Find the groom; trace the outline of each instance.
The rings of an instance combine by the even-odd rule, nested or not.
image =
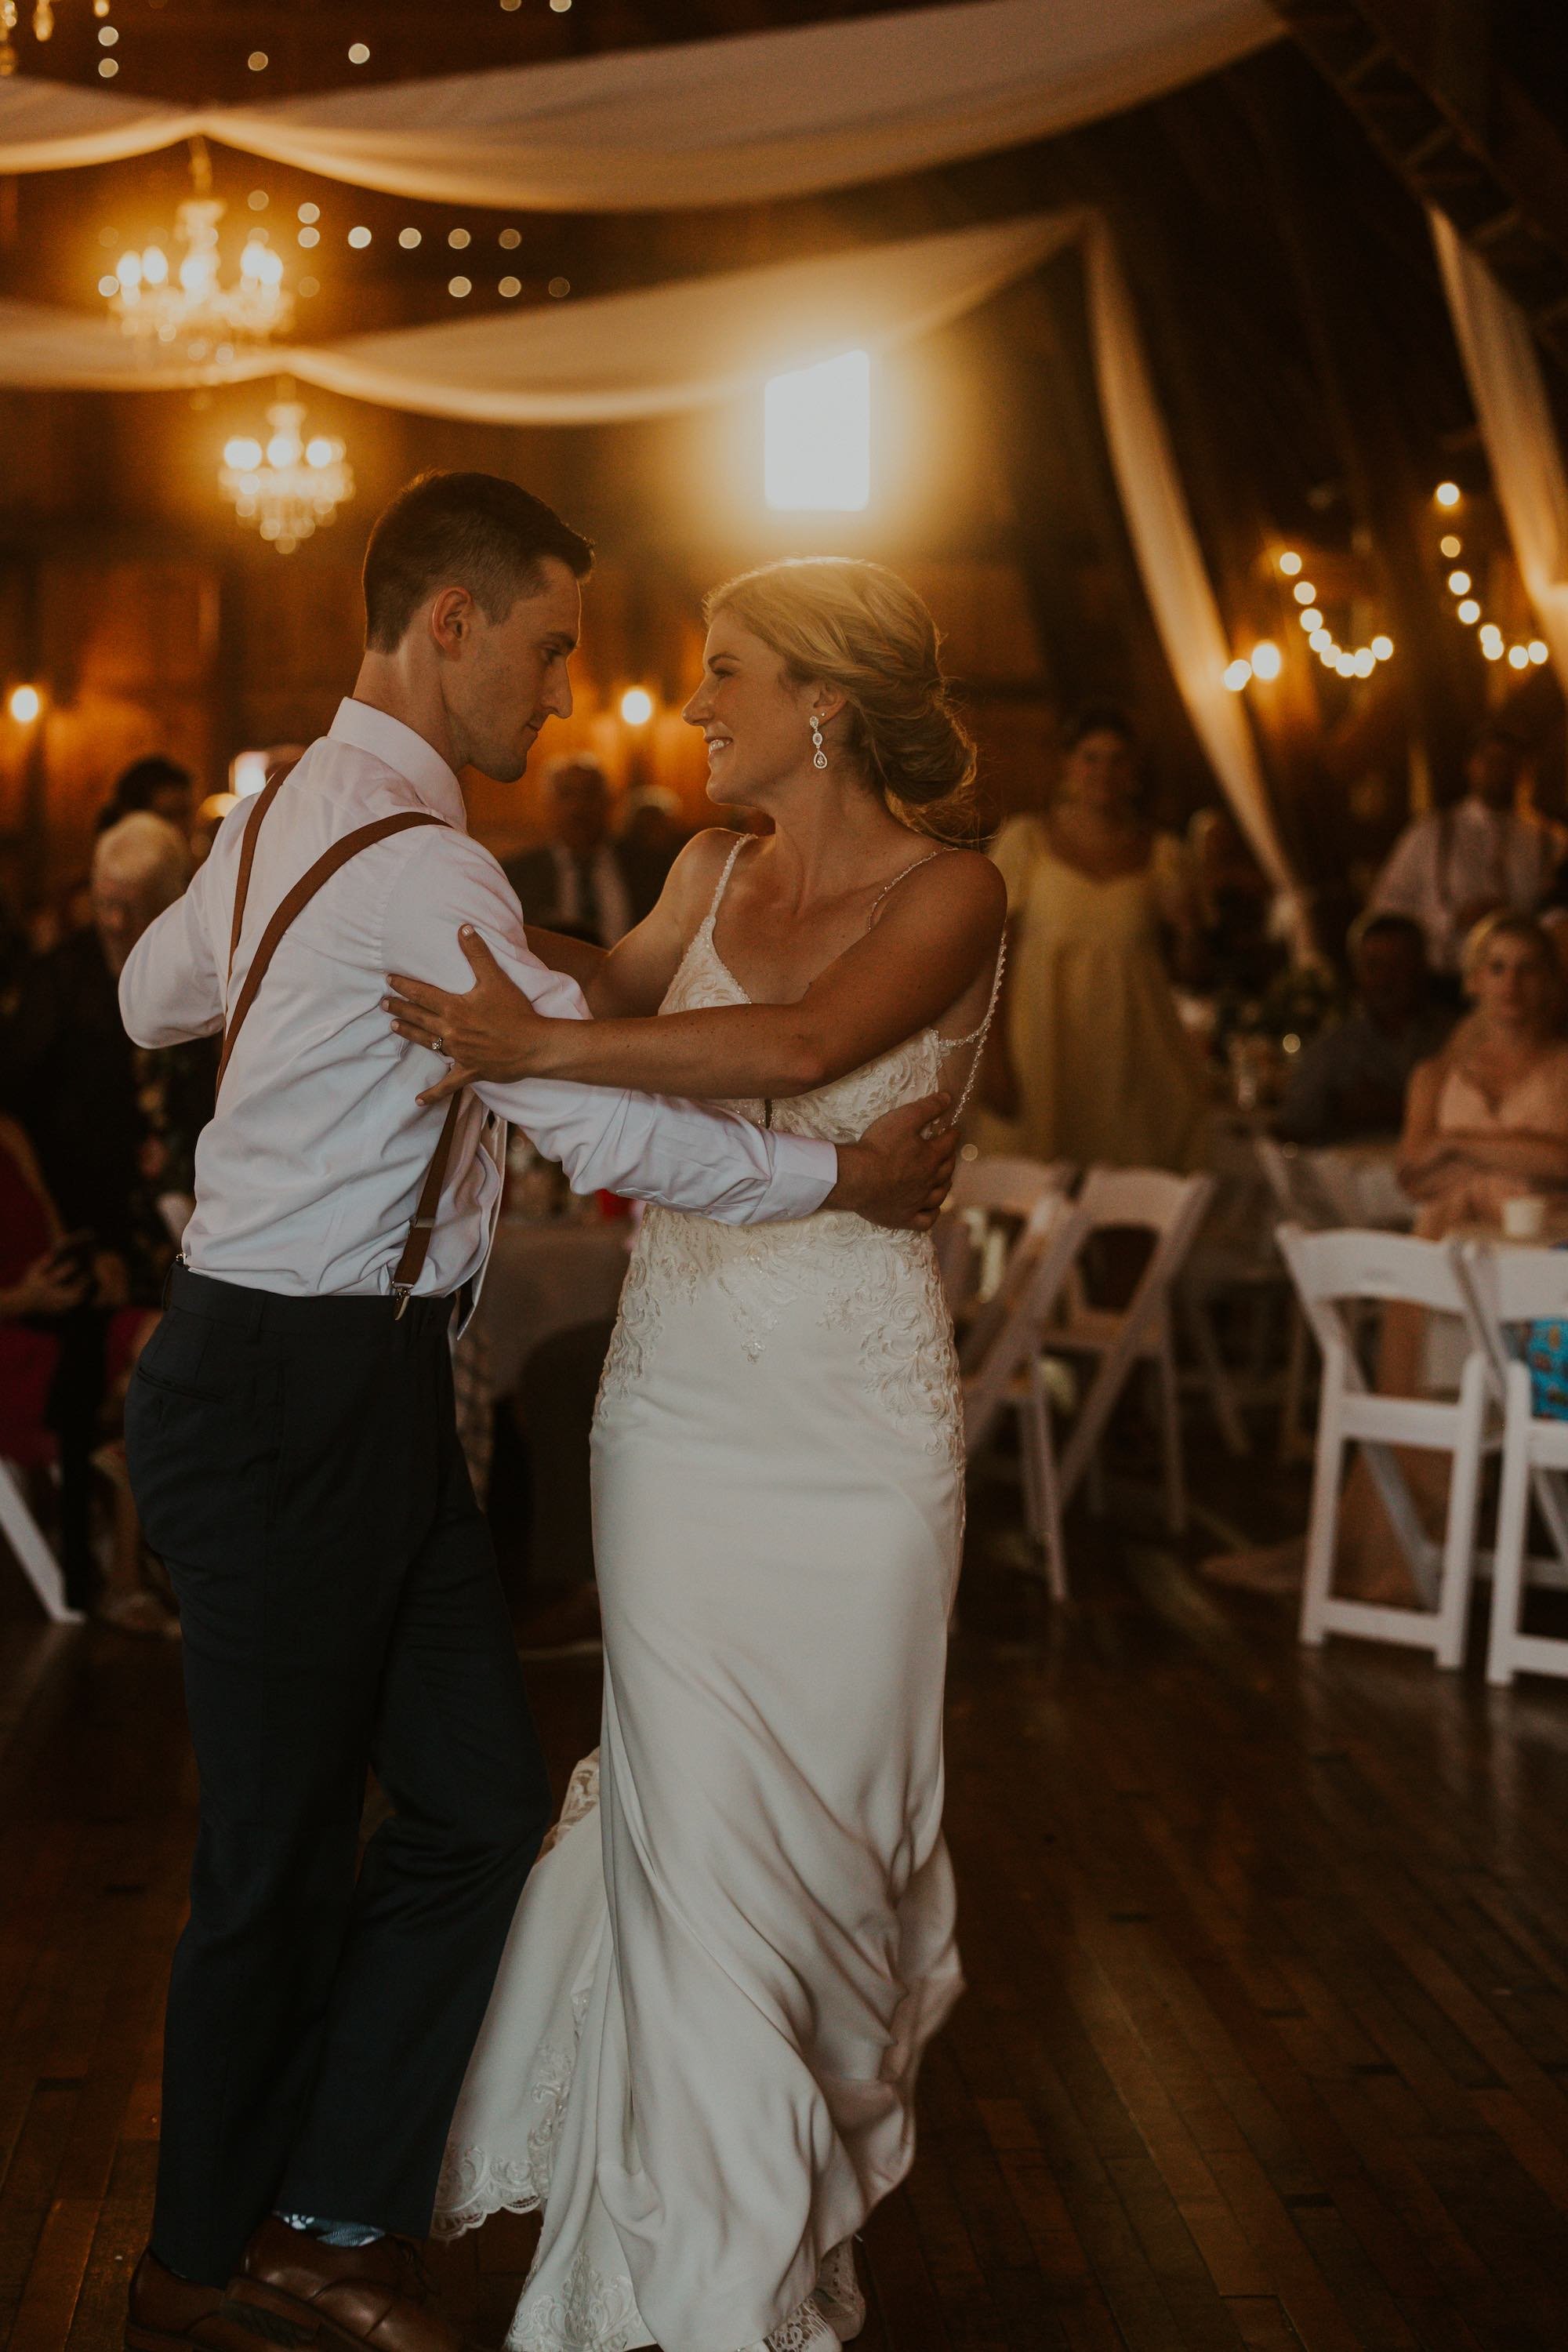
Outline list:
[[[542,1080],[479,1088],[443,1120],[416,1101],[441,1064],[395,1038],[379,1003],[391,970],[467,984],[458,927],[471,923],[537,1006],[561,1017],[587,1017],[579,990],[534,958],[500,867],[466,833],[462,771],[515,782],[547,717],[568,716],[587,542],[513,483],[478,474],[432,474],[411,483],[377,521],[365,561],[366,652],[352,697],[283,784],[234,811],[188,892],[143,935],[121,981],[125,1026],[146,1047],[223,1034],[217,1112],[197,1148],[195,1206],[163,1318],[134,1373],[126,1427],[142,1520],[178,1592],[202,1806],[190,1911],[171,1980],[155,2223],[132,2291],[127,2352],[257,2352],[257,2345],[462,2352],[406,2240],[427,2232],[447,2130],[518,1897],[547,1820],[548,1782],[522,1693],[486,1526],[474,1502],[455,1432],[448,1336],[481,1276],[501,1190],[500,1120],[514,1119],[583,1192],[602,1188],[739,1223],[802,1216],[829,1203],[895,1226],[928,1223],[952,1173],[952,1142],[923,1138],[935,1101],[896,1114],[853,1148],[766,1133],[693,1104]],[[366,1772],[373,1767],[394,1809],[355,1867]]]

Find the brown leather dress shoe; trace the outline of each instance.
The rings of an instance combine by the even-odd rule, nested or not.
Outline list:
[[[257,2336],[228,2314],[226,2291],[190,2283],[170,2271],[149,2251],[143,2254],[132,2277],[125,2336],[126,2352],[191,2352],[191,2347],[201,2347],[201,2352],[260,2352]]]
[[[388,2237],[359,2249],[336,2249],[272,2216],[258,2229],[247,2246],[241,2271],[230,2284],[223,2310],[255,2331],[247,2352],[259,2352],[262,2345],[307,2347],[313,2352],[476,2352],[435,2306],[434,2291],[416,2248],[408,2240]]]

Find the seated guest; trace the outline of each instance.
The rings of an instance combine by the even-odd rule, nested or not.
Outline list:
[[[1499,1223],[1503,1201],[1524,1194],[1568,1192],[1568,1043],[1563,1036],[1563,992],[1557,959],[1543,927],[1529,917],[1498,913],[1478,926],[1465,950],[1464,978],[1475,1008],[1443,1052],[1419,1066],[1412,1077],[1399,1163],[1400,1181],[1420,1205],[1416,1232],[1438,1238],[1463,1223]]]
[[[1533,914],[1543,905],[1568,843],[1561,829],[1516,803],[1528,753],[1523,740],[1505,726],[1491,721],[1475,737],[1466,766],[1466,793],[1461,801],[1415,821],[1397,840],[1373,893],[1373,908],[1406,914],[1421,924],[1433,969],[1440,975],[1457,976],[1461,969],[1466,940],[1477,923],[1494,911]]]
[[[1563,991],[1552,946],[1539,924],[1527,917],[1498,913],[1479,926],[1466,947],[1463,975],[1475,1009],[1442,1052],[1418,1066],[1411,1078],[1399,1164],[1400,1181],[1420,1205],[1415,1231],[1437,1240],[1468,1224],[1500,1224],[1503,1202],[1524,1194],[1568,1192],[1568,1043],[1562,1034]],[[1391,1606],[1412,1606],[1417,1596],[1405,1554],[1363,1454],[1357,1453],[1340,1500],[1335,1589],[1344,1596]],[[1376,1385],[1383,1393],[1405,1397],[1420,1391],[1428,1318],[1419,1307],[1394,1301],[1382,1314]],[[1221,1581],[1276,1591],[1299,1589],[1304,1560],[1304,1538],[1267,1549],[1221,1556],[1205,1563],[1205,1572]],[[1391,1448],[1417,1514],[1433,1537],[1441,1531],[1447,1498],[1446,1458],[1425,1449]]]
[[[545,779],[552,837],[507,861],[504,869],[521,905],[524,920],[608,949],[619,942],[636,920],[631,877],[622,846],[610,839],[610,793],[602,766],[591,753],[571,753],[551,761]]]
[[[1289,1141],[1319,1146],[1398,1135],[1403,1125],[1406,1089],[1415,1066],[1438,1051],[1453,1024],[1452,1013],[1433,1002],[1423,931],[1409,916],[1373,911],[1359,919],[1350,934],[1350,957],[1356,1000],[1350,1015],[1310,1042],[1295,1060],[1277,1122],[1278,1132]]]
[[[174,1244],[159,1201],[189,1190],[195,1137],[212,1110],[216,1048],[205,1039],[153,1055],[132,1045],[120,1019],[117,977],[140,933],[183,892],[190,872],[185,841],[163,818],[142,811],[125,817],[97,838],[91,877],[92,925],[36,961],[25,974],[13,1015],[0,1031],[0,1105],[23,1126],[67,1229],[79,1236],[94,1277],[90,1296],[60,1322],[62,1350],[50,1411],[60,1442],[62,1544],[68,1597],[76,1606],[89,1606],[95,1580],[90,1534],[91,1462],[110,1381],[110,1327],[119,1309],[157,1307]]]
[[[100,835],[130,814],[152,814],[163,819],[184,837],[190,833],[195,809],[195,781],[189,770],[161,754],[136,761],[121,773],[96,824]]]

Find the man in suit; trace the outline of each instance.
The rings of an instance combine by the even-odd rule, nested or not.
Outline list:
[[[551,840],[508,861],[503,868],[521,905],[525,922],[583,939],[606,949],[614,946],[631,929],[636,919],[631,879],[619,845],[609,838],[610,793],[602,765],[591,753],[565,753],[550,764],[545,779],[552,831]]]

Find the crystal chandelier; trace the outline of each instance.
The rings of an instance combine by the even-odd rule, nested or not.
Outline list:
[[[226,206],[210,194],[210,170],[203,142],[195,141],[192,156],[195,194],[178,206],[171,256],[164,243],[126,252],[100,287],[125,332],[148,352],[174,344],[192,361],[228,363],[241,345],[254,346],[289,330],[293,317],[293,299],[283,284],[284,264],[260,227],[251,227],[240,257],[238,279],[224,283],[218,229]]]
[[[0,76],[10,76],[17,70],[18,60],[13,39],[19,19],[18,0],[0,0]],[[32,0],[31,26],[36,40],[45,43],[51,38],[55,28],[55,0]],[[91,0],[94,18],[107,19],[110,12],[110,0]],[[111,33],[101,37],[111,47],[119,36]]]
[[[354,479],[342,439],[321,433],[305,437],[305,405],[287,396],[271,404],[266,413],[270,434],[265,442],[239,436],[227,442],[218,481],[241,522],[254,524],[279,553],[290,553],[321,525],[331,524],[339,507],[354,496]]]

